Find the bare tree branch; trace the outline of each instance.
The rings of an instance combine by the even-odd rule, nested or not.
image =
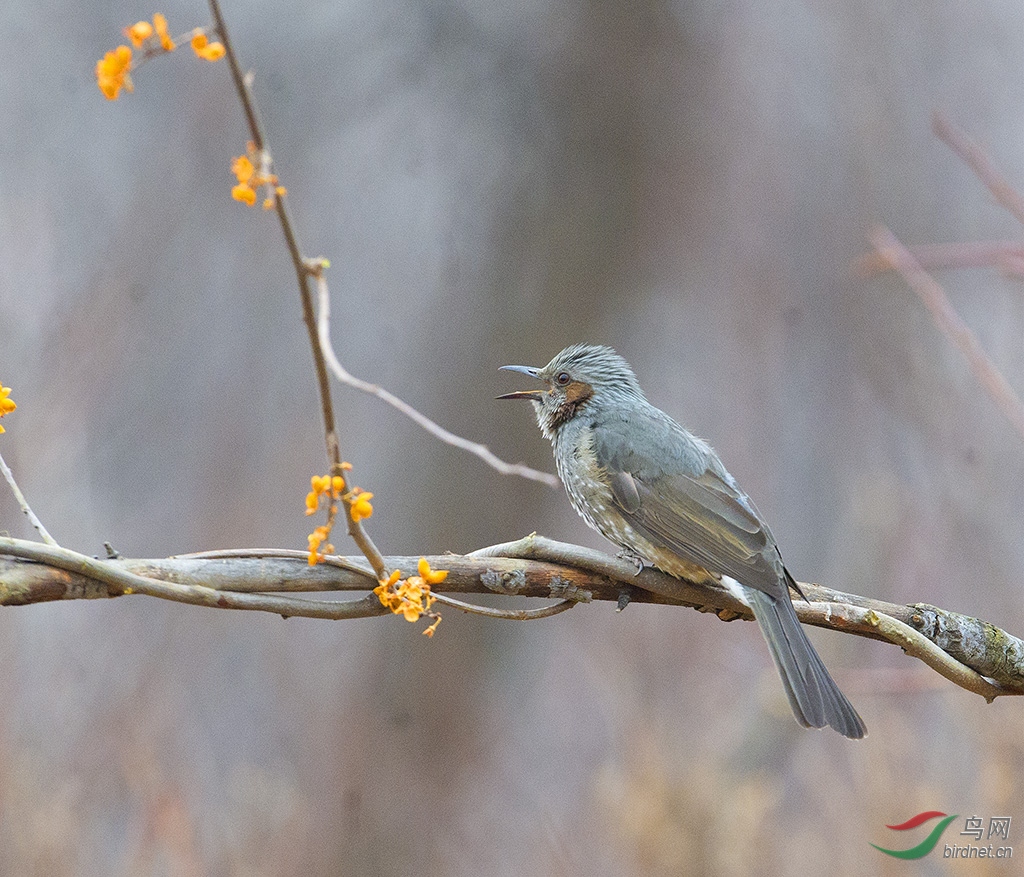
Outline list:
[[[376,585],[376,575],[362,558],[328,557],[324,563],[309,567],[306,552],[271,550],[222,551],[160,559],[98,559],[40,543],[0,537],[0,605],[17,606],[56,600],[111,598],[135,593],[205,607],[264,611],[282,615],[331,619],[360,618],[386,614],[375,595],[344,601],[283,596],[294,592],[365,591]],[[578,602],[615,601],[621,608],[630,602],[682,605],[717,614],[722,620],[752,619],[750,610],[724,589],[677,580],[650,568],[636,574],[634,565],[594,550],[533,536],[464,555],[428,556],[431,567],[450,570],[442,588],[446,594],[480,594],[555,599],[559,602],[539,610],[491,610],[506,618],[526,620],[561,612]],[[900,605],[840,592],[809,583],[800,583],[809,600],[793,602],[799,618],[808,624],[894,643],[954,683],[989,700],[1002,695],[1024,694],[1024,642],[987,622],[925,604]],[[416,570],[419,557],[387,557],[384,565],[407,572]],[[456,609],[473,609],[456,601]]]

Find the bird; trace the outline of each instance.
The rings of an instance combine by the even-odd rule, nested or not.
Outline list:
[[[497,399],[527,399],[532,403],[540,429],[552,445],[557,471],[573,507],[588,525],[620,548],[621,556],[679,578],[697,583],[718,582],[737,595],[752,611],[766,641],[797,723],[805,727],[831,727],[847,738],[858,739],[867,734],[863,720],[833,680],[798,619],[790,592],[807,600],[784,563],[776,541],[764,519],[709,444],[686,430],[670,416],[647,401],[631,366],[609,346],[578,344],[563,349],[545,367],[501,366],[539,380],[542,387],[503,394]]]

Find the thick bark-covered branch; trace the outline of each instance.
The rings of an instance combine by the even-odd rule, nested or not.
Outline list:
[[[161,559],[91,558],[62,548],[21,540],[0,537],[0,605],[24,605],[57,600],[111,598],[135,593],[207,607],[266,611],[281,615],[335,619],[369,617],[387,613],[373,594],[349,601],[290,596],[298,592],[369,591],[378,581],[364,559],[335,557],[309,567],[306,552],[254,549],[212,552]],[[581,602],[616,601],[621,609],[630,602],[683,605],[718,614],[722,620],[751,619],[750,610],[724,589],[674,579],[650,568],[637,574],[634,564],[582,547],[532,536],[465,555],[427,556],[432,568],[449,570],[441,595],[488,594],[555,599],[560,602],[541,609],[486,610],[487,614],[522,620],[550,615]],[[990,700],[999,695],[1024,694],[1024,642],[984,621],[925,604],[899,605],[835,591],[818,585],[800,583],[809,601],[794,600],[797,615],[805,623],[895,643],[953,682]],[[413,575],[420,557],[387,557],[386,566]]]

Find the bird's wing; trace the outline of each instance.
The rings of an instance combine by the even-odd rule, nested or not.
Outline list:
[[[615,425],[594,428],[594,451],[598,464],[606,471],[619,512],[643,537],[710,571],[731,577],[743,584],[778,598],[787,597],[786,588],[787,577],[775,540],[750,501],[738,488],[711,449],[701,445],[694,450],[685,444],[687,437],[675,423],[657,421],[642,431],[651,438],[652,455],[643,455],[628,438],[639,424],[622,428]]]
[[[597,464],[603,468],[620,514],[648,541],[710,571],[729,576],[748,588],[749,602],[770,649],[796,717],[801,724],[818,728],[828,724],[849,738],[864,737],[866,730],[862,720],[833,680],[801,627],[786,587],[798,588],[786,570],[772,534],[747,496],[743,494],[710,447],[686,433],[674,421],[655,409],[593,425],[593,449]],[[637,436],[643,436],[643,452],[637,449]]]

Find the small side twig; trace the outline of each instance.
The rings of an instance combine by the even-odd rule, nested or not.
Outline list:
[[[1008,240],[991,240],[911,246],[907,249],[922,268],[931,270],[993,267],[1008,275],[1024,276],[1024,242]],[[1024,195],[1000,172],[982,147],[941,112],[935,111],[932,116],[932,132],[943,142],[970,168],[989,191],[996,202],[1024,225]],[[858,258],[853,265],[854,270],[863,276],[891,269],[890,263],[876,253],[868,253]]]
[[[929,275],[893,233],[886,228],[880,227],[871,232],[870,239],[878,255],[896,270],[925,305],[937,326],[965,358],[974,377],[994,401],[1020,435],[1024,438],[1024,403],[984,350],[977,338],[954,309],[940,284]]]
[[[337,357],[330,339],[330,299],[327,281],[321,273],[317,277],[319,342],[331,371],[339,381],[360,391],[376,397],[411,419],[428,432],[443,442],[474,454],[500,473],[516,475],[555,487],[559,485],[557,477],[551,473],[543,472],[521,464],[511,464],[499,458],[484,445],[466,439],[447,430],[398,397],[378,385],[359,379],[347,371]]]
[[[559,614],[578,605],[577,601],[564,600],[539,609],[502,609],[473,604],[433,592],[432,596],[439,603],[453,607],[470,614],[499,619],[514,620],[534,620]]]
[[[14,478],[13,473],[0,454],[0,470],[12,491],[21,510],[27,517],[46,545],[57,546],[59,545],[32,510]]]

